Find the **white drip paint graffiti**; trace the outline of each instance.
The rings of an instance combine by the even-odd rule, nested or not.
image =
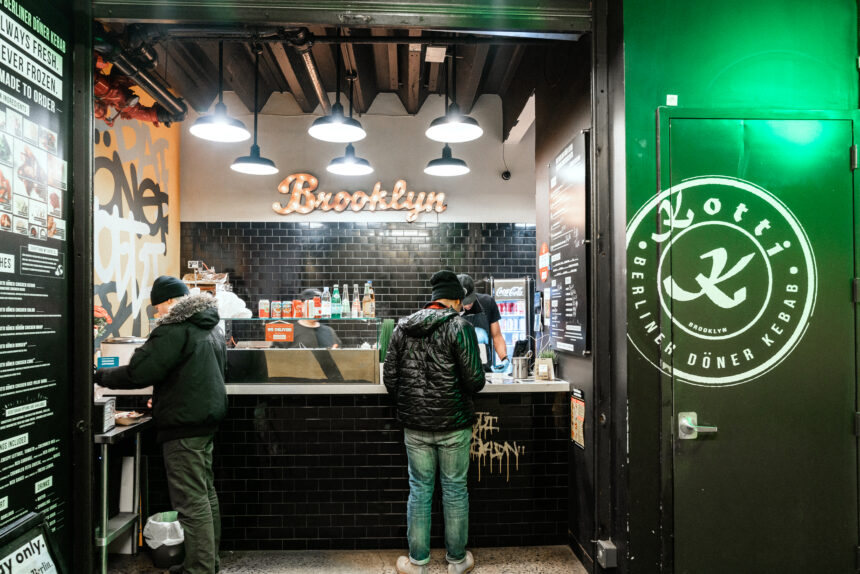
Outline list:
[[[519,456],[525,453],[525,446],[519,446],[515,443],[491,441],[487,436],[500,429],[497,427],[498,417],[492,416],[487,412],[477,412],[477,421],[473,426],[470,450],[470,458],[478,460],[478,480],[481,481],[481,468],[489,462],[491,475],[494,461],[498,461],[498,471],[502,471],[503,462],[506,468],[506,482],[510,477],[510,461],[513,456],[516,471],[518,470]]]
[[[129,320],[133,321],[132,334],[141,335],[141,308],[149,296],[151,283],[160,273],[159,263],[165,255],[168,229],[168,177],[167,154],[169,143],[164,137],[153,140],[151,126],[135,121],[117,123],[117,128],[96,133],[96,144],[103,143],[102,154],[94,159],[94,173],[97,191],[94,201],[94,258],[95,294],[114,319],[105,336],[118,335],[121,327]],[[115,305],[108,297],[115,293]],[[139,178],[146,173],[155,177]]]

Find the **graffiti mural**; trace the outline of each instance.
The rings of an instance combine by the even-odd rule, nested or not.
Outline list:
[[[506,481],[509,481],[511,458],[514,460],[515,470],[518,470],[519,456],[525,453],[525,446],[519,446],[515,443],[493,441],[489,435],[499,430],[498,423],[498,417],[492,416],[487,412],[477,412],[477,422],[473,425],[470,452],[470,458],[478,460],[478,481],[481,481],[481,470],[489,461],[490,473],[493,474],[494,462],[498,462],[498,471],[502,473],[502,465],[505,464]]]
[[[156,127],[134,120],[119,120],[111,128],[98,120],[95,132],[94,187],[94,304],[104,307],[113,319],[102,337],[144,335],[149,333],[149,297],[151,284],[156,277],[163,274],[178,275],[178,127]]]

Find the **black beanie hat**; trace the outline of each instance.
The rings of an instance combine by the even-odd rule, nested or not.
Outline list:
[[[447,270],[436,271],[429,281],[432,289],[432,300],[435,301],[440,299],[461,300],[464,298],[464,290],[454,272]]]
[[[154,282],[151,291],[150,299],[153,306],[160,304],[170,299],[184,296],[189,294],[189,290],[185,283],[179,279],[171,276],[159,276]]]

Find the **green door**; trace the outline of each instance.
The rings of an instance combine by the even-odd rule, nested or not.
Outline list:
[[[672,501],[674,572],[696,574],[855,572],[858,531],[857,447],[854,424],[856,398],[855,319],[851,283],[855,274],[853,176],[849,154],[853,141],[852,120],[783,115],[783,119],[706,119],[699,117],[664,117],[661,126],[662,189],[649,213],[657,219],[657,232],[627,248],[653,250],[660,310],[651,337],[658,339],[660,368],[666,375],[666,433],[672,456],[666,458]]]

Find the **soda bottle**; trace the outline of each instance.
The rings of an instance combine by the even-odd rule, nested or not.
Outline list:
[[[322,310],[321,317],[324,318],[331,318],[332,312],[332,302],[331,295],[329,291],[328,287],[324,287],[324,291],[322,295],[321,302],[321,306]]]
[[[353,284],[353,291],[352,310],[351,315],[355,318],[360,318],[363,316],[361,306],[359,291],[357,283]]]
[[[370,295],[370,282],[365,283],[363,298],[362,299],[362,313],[364,317],[369,318],[373,316],[371,307],[372,303]]]
[[[342,312],[342,303],[340,294],[338,286],[334,285],[330,304],[331,308],[331,318],[336,319],[341,318]]]
[[[341,306],[341,316],[344,318],[349,318],[351,314],[351,310],[349,298],[348,284],[343,284],[343,292]]]

